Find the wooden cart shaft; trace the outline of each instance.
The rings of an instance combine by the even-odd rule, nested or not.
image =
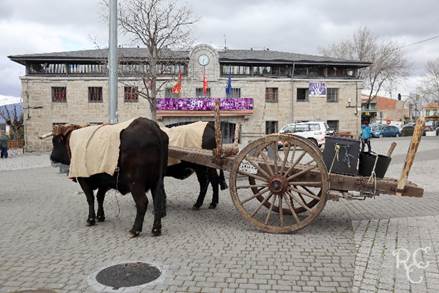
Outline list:
[[[336,174],[329,174],[330,188],[332,190],[351,191],[358,191],[395,195],[397,192],[398,181],[395,179],[387,178],[371,180],[367,177],[357,176],[351,176]],[[169,156],[181,160],[218,169],[222,169],[228,171],[232,170],[235,156],[216,159],[212,150],[195,149],[179,147],[169,147]],[[407,182],[401,196],[422,197],[424,190],[420,187],[413,183]],[[306,176],[300,176],[295,180],[308,181],[306,182],[318,181],[320,175],[318,171],[308,172]],[[295,168],[295,173],[305,169],[306,167],[302,165],[297,165]],[[265,162],[257,162],[261,164]]]

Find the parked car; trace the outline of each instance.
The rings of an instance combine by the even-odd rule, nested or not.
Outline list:
[[[380,137],[398,137],[401,135],[400,132],[399,128],[395,126],[384,126],[381,130],[379,138]]]
[[[289,133],[297,135],[306,138],[310,140],[315,144],[319,146],[323,145],[325,142],[325,135],[334,135],[334,130],[330,129],[326,122],[320,121],[308,121],[306,122],[299,122],[288,124],[280,129],[279,133],[283,134],[287,134]]]
[[[381,137],[381,133],[382,129],[386,126],[385,125],[379,124],[373,124],[369,127],[371,127],[371,131],[372,137],[376,138]]]
[[[405,124],[401,130],[401,136],[412,136],[414,131],[415,125],[413,124],[407,124],[406,126]],[[434,129],[430,126],[425,126],[423,133],[423,136],[426,136],[426,132],[429,131],[434,131]],[[438,130],[436,130],[436,135],[438,135]]]

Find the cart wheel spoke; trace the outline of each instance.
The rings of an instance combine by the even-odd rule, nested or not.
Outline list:
[[[260,154],[267,168],[270,175],[272,176],[274,175],[273,168],[272,170],[271,166],[269,162],[269,159],[266,154],[262,151],[261,150]]]
[[[273,197],[273,202],[271,204],[266,217],[264,223],[266,225],[268,224],[271,214],[271,213],[273,209],[273,207],[275,204],[277,197],[275,194]]]
[[[312,170],[317,168],[317,165],[313,166],[308,167],[301,171],[290,176],[287,180],[290,181],[295,178]]]
[[[298,222],[299,224],[300,220],[298,216],[294,209],[294,206],[291,198],[288,199],[290,200],[286,200],[288,206],[297,224]]]
[[[268,197],[264,198],[264,199],[254,211],[251,215],[251,217],[254,217],[264,204],[266,202],[271,198],[273,194],[271,192]]]
[[[295,197],[292,193],[288,193],[288,194],[292,199],[294,201],[304,208],[309,212],[313,211],[306,205],[307,204],[303,202]]]
[[[252,165],[260,172],[266,177],[268,178],[272,175],[270,175],[264,170],[259,166],[259,164],[253,161],[253,157],[251,160],[249,156],[248,157],[247,155],[246,160]]]
[[[298,164],[303,158],[306,154],[306,152],[303,152],[298,158],[287,171],[285,174],[287,175],[291,173],[291,170],[292,172],[297,164],[298,166]]]
[[[265,193],[269,191],[268,187],[264,187],[266,188],[261,189],[258,193],[246,199],[241,202],[243,204],[248,202],[253,199],[263,195]]]
[[[256,188],[260,188],[267,187],[267,185],[265,184],[261,184],[263,185],[249,185],[237,186],[236,189],[241,189]]]
[[[282,201],[283,197],[281,194],[279,197],[279,213],[280,225],[281,227],[284,226],[283,210]]]
[[[278,174],[278,164],[277,166],[278,159],[278,155],[277,142],[274,144],[272,144],[267,147],[270,148],[272,153],[273,153],[274,159],[273,157],[274,165],[274,174]],[[268,153],[268,148],[267,151]]]
[[[283,172],[285,168],[286,164],[288,160],[288,158],[291,147],[288,143],[288,147],[287,148],[284,146],[283,151],[284,151],[284,160],[283,160],[280,172],[280,174],[283,174]],[[284,144],[285,146],[285,142],[283,142],[283,146]]]
[[[297,188],[293,187],[290,187],[291,190],[299,194],[304,195],[311,198],[316,200],[320,200],[320,198],[314,194],[306,191],[302,191]]]
[[[248,176],[261,181],[267,182],[269,180],[266,178],[262,177],[255,174],[250,173],[240,170],[238,170],[238,173],[244,175]]]

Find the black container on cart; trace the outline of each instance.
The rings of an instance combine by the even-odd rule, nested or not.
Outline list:
[[[358,175],[358,164],[360,149],[360,141],[358,140],[343,137],[331,136],[327,136],[325,142],[325,147],[323,153],[323,158],[326,166],[328,170],[332,173],[355,176]]]
[[[371,176],[376,160],[375,173],[377,178],[384,178],[386,172],[391,161],[391,158],[387,156],[374,153],[360,152],[359,169],[359,175],[368,177]]]

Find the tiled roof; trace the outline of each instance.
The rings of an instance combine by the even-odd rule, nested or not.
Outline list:
[[[316,64],[327,64],[350,65],[361,67],[368,66],[370,63],[351,60],[346,60],[328,57],[267,50],[218,50],[220,62],[250,63],[287,63]],[[96,49],[94,50],[87,50],[45,53],[35,54],[15,55],[9,56],[10,60],[23,64],[27,61],[64,61],[69,60],[82,61],[105,60],[108,55],[108,49]],[[146,58],[148,54],[145,48],[119,48],[118,53],[120,57],[131,59],[137,59]],[[176,51],[166,50],[164,53],[165,58],[176,59],[189,59],[190,51]]]

